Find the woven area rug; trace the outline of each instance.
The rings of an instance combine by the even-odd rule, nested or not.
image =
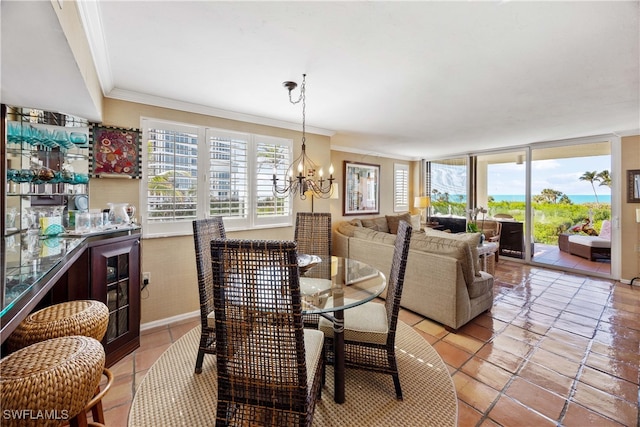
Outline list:
[[[316,404],[313,426],[455,426],[457,422],[457,398],[451,377],[445,365],[435,350],[416,332],[403,322],[399,322],[396,340],[398,361],[404,401],[396,401],[392,376],[351,369],[347,369],[346,380],[346,402],[340,406],[333,401],[333,368],[327,365],[326,384],[322,391],[322,399]],[[194,427],[214,426],[215,420],[217,387],[215,356],[205,355],[202,375],[195,374],[194,369],[201,328],[196,327],[173,344],[148,371],[134,397],[129,415],[129,427],[189,426]]]

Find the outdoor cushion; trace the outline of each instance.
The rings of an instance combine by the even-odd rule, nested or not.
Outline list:
[[[611,248],[611,241],[597,236],[570,235],[568,239],[570,243],[597,248]]]
[[[611,240],[611,222],[608,220],[604,220],[602,223],[600,232],[599,237],[606,240]]]

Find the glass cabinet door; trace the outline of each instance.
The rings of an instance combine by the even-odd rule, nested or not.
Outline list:
[[[107,365],[112,360],[116,360],[139,346],[140,308],[140,241],[139,236],[131,236],[124,239],[113,242],[106,240],[96,245],[91,248],[91,298],[107,303],[109,311],[109,322],[106,334],[103,341],[107,355]]]

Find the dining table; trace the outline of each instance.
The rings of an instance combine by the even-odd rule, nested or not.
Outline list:
[[[345,355],[344,332],[344,311],[372,300],[379,296],[385,289],[387,282],[385,275],[374,267],[363,262],[343,257],[329,256],[306,255],[300,258],[300,284],[303,314],[317,314],[333,322],[334,338],[334,401],[341,404],[345,402]]]

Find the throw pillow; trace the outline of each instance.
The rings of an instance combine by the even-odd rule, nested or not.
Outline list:
[[[414,214],[416,215],[411,215],[411,224],[414,230],[419,230],[421,225],[421,215],[419,214]]]
[[[602,224],[601,225],[601,230],[599,236],[601,238],[607,240],[611,240],[611,224],[609,220],[603,220]]]
[[[398,226],[400,221],[403,220],[408,223],[411,224],[411,215],[408,213],[404,213],[406,214],[391,216],[386,216],[386,220],[389,228],[389,232],[392,234],[397,234],[397,232]]]

